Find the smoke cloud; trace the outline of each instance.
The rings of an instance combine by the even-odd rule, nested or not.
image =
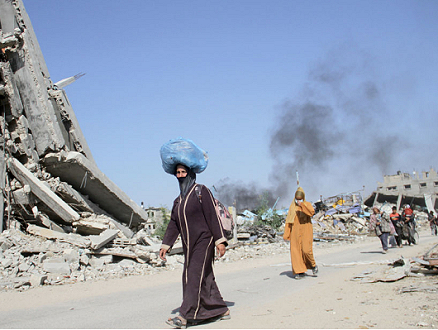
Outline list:
[[[362,177],[371,172],[377,178],[387,173],[396,157],[408,144],[390,123],[391,115],[384,103],[385,85],[384,81],[376,72],[377,61],[356,47],[343,45],[329,52],[325,58],[317,62],[310,68],[307,81],[303,82],[303,87],[300,93],[284,102],[279,108],[269,143],[269,148],[274,164],[270,176],[271,188],[261,188],[253,184],[234,183],[222,181],[217,185],[220,197],[232,196],[243,207],[249,207],[261,192],[266,192],[272,198],[270,202],[275,202],[275,196],[281,196],[282,200],[289,200],[296,189],[296,170],[305,181],[300,182],[308,196],[319,197],[322,191],[327,192],[334,183],[348,182],[346,189],[353,191],[362,188]],[[341,192],[331,191],[333,195]]]

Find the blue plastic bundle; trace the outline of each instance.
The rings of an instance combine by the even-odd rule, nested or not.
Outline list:
[[[208,164],[208,156],[206,152],[200,148],[191,140],[180,137],[176,139],[171,140],[163,145],[160,150],[160,154],[162,162],[162,166],[166,173],[175,174],[177,164],[182,164],[192,169],[194,173],[200,173],[204,171]]]

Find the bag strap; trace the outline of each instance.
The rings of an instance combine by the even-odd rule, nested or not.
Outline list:
[[[202,202],[201,187],[197,184],[196,183],[195,190],[196,194],[200,203],[202,204]]]

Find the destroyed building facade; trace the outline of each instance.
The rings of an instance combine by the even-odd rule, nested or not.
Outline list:
[[[107,225],[101,228],[102,233],[105,229],[117,229],[121,235],[130,238],[148,218],[146,212],[134,202],[115,184],[100,171],[93,157],[65,91],[63,87],[70,81],[75,81],[74,77],[67,78],[57,83],[52,82],[44,58],[22,0],[0,0],[0,186],[4,195],[0,200],[0,231],[17,226],[24,230],[30,224],[65,233],[74,232],[80,227],[85,234],[87,226],[94,235],[100,226],[93,227],[90,215],[106,216]],[[89,226],[80,224],[84,221],[89,221]]]
[[[377,203],[381,203],[388,202],[396,205],[397,209],[406,204],[410,204],[425,208],[429,211],[438,209],[437,201],[438,191],[438,175],[435,169],[431,169],[428,171],[423,171],[420,176],[418,172],[414,172],[413,175],[399,171],[394,175],[384,175],[384,182],[378,182],[377,188],[365,201],[365,205],[372,206]]]

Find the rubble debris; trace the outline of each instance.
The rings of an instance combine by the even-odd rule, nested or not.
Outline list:
[[[256,243],[267,242],[272,243],[277,241],[277,232],[268,225],[256,225],[251,222],[246,222],[242,224],[244,225],[239,226],[237,230],[237,240],[248,240]],[[282,241],[282,235],[281,238]]]
[[[5,198],[0,198],[0,289],[16,289],[23,290],[40,285],[57,285],[117,276],[121,277],[158,271],[163,268],[182,267],[182,242],[174,245],[165,265],[158,257],[160,245],[142,226],[149,220],[146,211],[134,202],[100,171],[94,160],[67,96],[64,87],[78,79],[82,74],[53,83],[22,0],[0,0],[0,133],[0,187]],[[354,193],[338,195],[320,202],[313,220],[315,241],[324,242],[351,241],[362,235],[368,235],[366,211],[361,204],[361,199]],[[280,233],[268,226],[256,224],[257,215],[247,210],[236,222],[240,225],[234,244],[230,245],[226,257],[218,262],[227,262],[235,258],[242,259],[277,253],[280,246],[288,251]],[[285,217],[287,209],[275,214]],[[273,214],[275,206],[265,215]]]
[[[98,249],[105,245],[107,243],[111,241],[118,235],[119,231],[115,230],[107,229],[107,230],[103,232],[98,236],[92,235],[94,236],[89,236],[90,242],[91,240],[90,247],[93,249]]]
[[[411,273],[411,263],[403,258],[401,258],[391,263],[386,267],[381,268],[376,271],[371,271],[367,270],[356,276],[351,279],[354,280],[359,280],[364,283],[385,282],[392,282],[397,281],[407,276],[413,276]]]
[[[55,239],[75,245],[79,247],[85,248],[90,246],[90,241],[86,238],[80,235],[72,233],[67,234],[41,227],[34,225],[28,225],[27,230],[28,233],[48,239]]]
[[[30,186],[31,192],[34,194],[42,201],[53,211],[58,215],[66,222],[71,222],[80,218],[80,215],[69,206],[59,197],[54,193],[45,185],[39,180],[16,159],[14,158],[8,158],[7,163],[9,169],[16,178],[24,185]]]
[[[433,275],[438,275],[438,267],[430,264],[428,260],[422,259],[438,246],[438,243],[424,255],[423,258],[419,258],[415,257],[408,260],[402,257],[398,259],[389,262],[387,261],[381,261],[376,263],[380,264],[384,264],[387,266],[374,270],[370,270],[368,269],[350,279],[368,283],[381,282],[392,282],[400,280],[407,276],[414,277],[423,276],[424,274]],[[362,262],[353,263],[331,265],[321,264],[323,266],[352,266],[362,264],[369,264]],[[408,289],[402,292],[412,292],[413,288]]]
[[[23,290],[40,285],[56,285],[116,276],[120,277],[157,271],[164,265],[158,257],[160,244],[143,229],[148,219],[146,211],[135,203],[116,185],[101,172],[95,162],[64,89],[84,74],[80,74],[53,83],[33,29],[22,0],[0,0],[0,141],[0,187],[5,198],[0,198],[0,289],[14,289]],[[178,256],[168,258],[178,260]]]
[[[113,238],[113,240],[106,243],[104,247],[99,247],[101,244],[93,245],[93,236],[83,237],[81,235],[60,233],[46,228],[30,225],[29,229],[45,235],[29,235],[15,229],[9,229],[0,234],[0,290],[15,289],[24,290],[34,286],[74,283],[80,281],[87,281],[102,278],[119,277],[144,274],[157,271],[165,265],[158,257],[158,251],[151,247],[137,244],[122,245],[120,238],[115,237],[118,231],[110,229],[104,232],[104,235],[94,236],[94,239],[99,238],[102,243]]]
[[[63,87],[76,80],[80,75],[62,80],[56,84],[52,82],[36,37],[22,0],[0,0],[0,45],[1,49],[0,70],[0,137],[3,142],[0,146],[0,185],[4,192],[0,230],[16,227],[25,230],[29,224],[42,225],[50,229],[68,233],[78,229],[77,233],[87,235],[81,218],[84,213],[104,215],[112,219],[113,225],[127,237],[132,237],[147,220],[147,213],[135,203],[119,188],[100,171],[95,162]],[[97,230],[90,234],[98,234]]]

